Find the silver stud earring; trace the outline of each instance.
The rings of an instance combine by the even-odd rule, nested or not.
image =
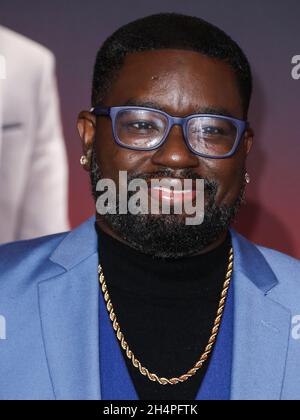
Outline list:
[[[89,161],[86,155],[82,155],[84,156],[81,156],[80,161],[81,166],[85,166],[88,165]]]
[[[250,184],[251,180],[251,178],[248,172],[246,172],[245,176],[245,180],[247,184]]]

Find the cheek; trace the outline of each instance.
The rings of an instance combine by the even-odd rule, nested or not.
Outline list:
[[[211,178],[216,180],[219,184],[219,188],[217,196],[217,203],[231,205],[235,202],[239,195],[244,181],[243,179],[245,163],[237,155],[229,159],[220,160],[216,162],[211,169],[211,174],[213,174]]]
[[[97,160],[102,172],[103,177],[118,181],[119,171],[126,171],[130,173],[139,169],[143,164],[145,157],[143,153],[129,150],[120,146],[115,142],[109,129],[104,128],[96,134],[96,150]]]

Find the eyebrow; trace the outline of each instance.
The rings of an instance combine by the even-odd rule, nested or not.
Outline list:
[[[188,115],[200,114],[221,115],[233,118],[237,118],[239,117],[235,116],[225,108],[221,107],[201,106],[196,106],[193,113]],[[140,107],[151,108],[166,112],[165,110],[159,103],[146,100],[130,99],[123,105],[126,106],[135,106]]]

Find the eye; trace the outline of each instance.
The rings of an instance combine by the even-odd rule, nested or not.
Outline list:
[[[201,133],[206,135],[215,136],[224,136],[227,134],[225,130],[221,128],[213,126],[205,126],[207,127],[202,127],[198,129],[194,129],[193,132],[194,133]]]
[[[223,128],[218,127],[208,126],[209,127],[204,127],[204,130],[203,130],[206,134],[215,135],[223,135],[221,136],[228,134]]]
[[[139,120],[141,121],[129,121],[123,124],[124,129],[129,133],[133,133],[132,134],[136,133],[147,135],[159,132],[161,132],[161,130],[159,126],[154,122],[148,121],[143,121]]]
[[[154,125],[148,122],[138,121],[140,122],[136,122],[128,124],[130,126],[136,129],[141,130],[154,130],[158,128],[154,126]]]

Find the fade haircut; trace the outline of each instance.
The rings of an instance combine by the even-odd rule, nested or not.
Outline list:
[[[112,34],[104,43],[98,52],[94,69],[92,92],[92,106],[105,105],[103,102],[113,82],[117,77],[127,55],[131,53],[154,50],[169,49],[180,49],[198,52],[208,57],[220,60],[231,66],[235,73],[238,87],[240,93],[245,119],[247,117],[252,91],[252,75],[250,65],[246,56],[237,43],[230,38],[224,31],[200,18],[173,13],[163,13],[149,16],[132,22],[122,27]]]

